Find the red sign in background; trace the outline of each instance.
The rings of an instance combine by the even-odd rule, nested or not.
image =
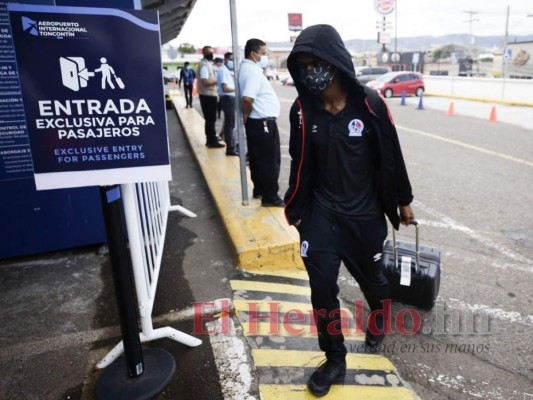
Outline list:
[[[302,24],[303,26],[302,19],[302,14],[300,13],[288,13],[289,30],[293,31],[297,31],[302,30]]]

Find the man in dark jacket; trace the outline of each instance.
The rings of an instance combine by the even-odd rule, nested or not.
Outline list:
[[[181,87],[182,80],[185,94],[186,104],[186,108],[190,107],[190,108],[194,107],[192,105],[193,98],[192,94],[193,90],[194,81],[196,77],[195,71],[191,68],[189,62],[185,62],[183,67],[180,72],[180,76],[178,85]]]
[[[301,255],[310,279],[312,305],[314,310],[320,348],[326,355],[326,362],[315,371],[308,381],[308,388],[315,395],[322,396],[329,392],[331,384],[343,381],[346,371],[346,350],[341,330],[337,281],[341,260],[358,283],[372,311],[382,310],[382,301],[389,298],[388,282],[381,272],[381,255],[387,234],[386,215],[396,230],[401,222],[407,225],[415,217],[410,206],[413,197],[396,130],[385,103],[376,92],[359,84],[356,78],[351,57],[336,30],[328,25],[314,25],[301,32],[288,59],[288,68],[299,94],[291,109],[290,116],[291,127],[289,152],[292,158],[289,185],[285,198],[285,210],[287,221],[299,230],[301,245]],[[366,330],[366,344],[375,347],[383,341],[384,314],[374,313],[373,329]]]

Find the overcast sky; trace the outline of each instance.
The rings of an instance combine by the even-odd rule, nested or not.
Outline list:
[[[533,17],[526,18],[528,14],[533,15],[533,0],[397,0],[397,36],[401,38],[424,35],[436,36],[457,33],[469,33],[471,27],[473,36],[504,35],[505,29],[507,6],[510,6],[509,35],[520,35],[533,34]],[[376,22],[383,19],[374,9],[374,0],[235,0],[236,6],[239,44],[243,44],[252,36],[268,42],[288,41],[291,33],[288,29],[288,13],[303,13],[303,27],[321,23],[331,24],[338,30],[344,40],[353,39],[376,39]],[[197,0],[193,10],[179,36],[170,43],[175,46],[181,43],[193,43],[197,48],[205,45],[218,46],[231,46],[230,0]],[[387,15],[387,21],[392,22],[391,33],[394,38],[395,12]],[[470,10],[477,14],[468,14]]]

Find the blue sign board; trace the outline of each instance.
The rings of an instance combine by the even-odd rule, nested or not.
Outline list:
[[[15,52],[12,40],[7,9],[7,0],[0,0],[0,181],[14,180],[33,177],[33,170],[30,147],[26,129],[26,125],[15,57]],[[54,5],[53,0],[25,0],[25,3]]]
[[[157,12],[100,8],[61,7],[9,4],[8,8],[22,94],[27,127],[32,154],[35,181],[37,190],[150,181],[171,180],[161,60],[158,17]]]

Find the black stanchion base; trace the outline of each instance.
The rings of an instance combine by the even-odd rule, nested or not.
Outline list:
[[[101,376],[97,379],[95,389],[96,400],[144,400],[150,399],[161,392],[170,382],[176,371],[176,364],[172,355],[163,349],[151,348],[143,349],[143,354],[145,371],[141,376],[134,378],[130,378],[127,373],[126,363],[123,355],[105,369]]]

